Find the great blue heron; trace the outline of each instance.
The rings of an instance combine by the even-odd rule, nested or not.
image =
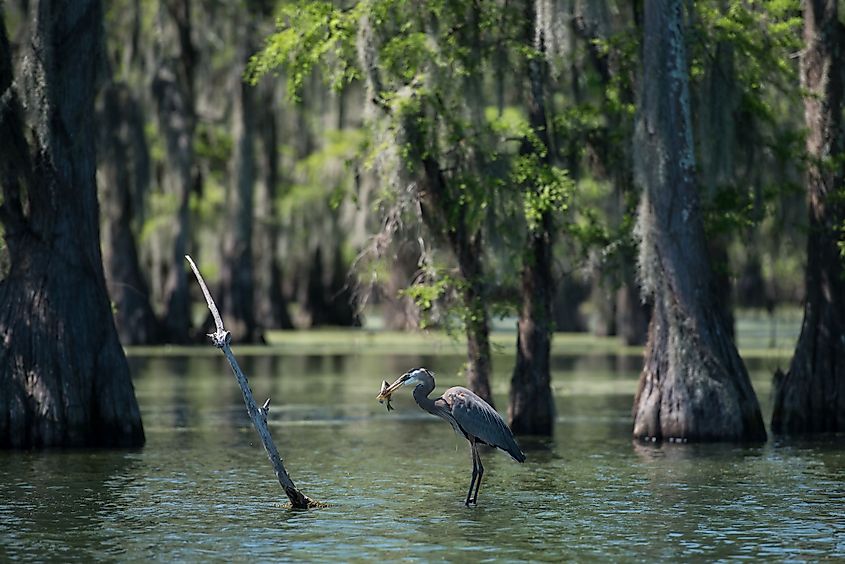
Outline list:
[[[383,388],[377,399],[381,402],[388,399],[388,408],[391,394],[403,386],[414,385],[413,396],[418,405],[424,410],[445,420],[460,434],[464,436],[470,443],[473,467],[471,480],[465,503],[466,506],[477,503],[478,492],[484,471],[478,450],[478,444],[486,444],[501,449],[518,462],[523,463],[526,457],[516,442],[510,429],[497,412],[485,401],[467,388],[461,387],[451,387],[438,398],[433,400],[428,397],[435,387],[435,381],[432,373],[424,368],[417,368],[402,375],[391,385]]]

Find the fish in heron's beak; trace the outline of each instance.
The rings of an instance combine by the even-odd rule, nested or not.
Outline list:
[[[404,374],[392,384],[388,385],[387,381],[382,382],[380,393],[378,394],[376,399],[381,403],[387,402],[386,406],[388,411],[395,409],[390,404],[391,395],[408,380],[408,374]]]
[[[389,388],[388,382],[383,380],[380,392],[377,397],[377,400],[381,403],[387,402],[386,406],[388,412],[394,409],[389,401],[391,397],[389,393],[386,393]]]

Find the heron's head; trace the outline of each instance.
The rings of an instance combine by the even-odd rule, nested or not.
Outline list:
[[[390,395],[403,386],[414,386],[431,383],[433,389],[433,374],[428,370],[424,368],[416,368],[403,374],[396,380],[381,392],[377,398],[380,400],[389,399]]]

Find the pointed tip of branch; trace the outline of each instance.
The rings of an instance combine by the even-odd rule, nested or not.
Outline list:
[[[200,286],[210,311],[214,319],[216,327],[216,331],[214,335],[209,335],[216,346],[222,348],[225,344],[229,344],[231,340],[231,336],[224,328],[222,319],[212,297],[198,268],[190,256],[186,254],[185,257],[189,263]]]
[[[269,409],[271,398],[268,397],[266,401],[264,403],[262,407],[263,410],[268,411],[269,411]]]

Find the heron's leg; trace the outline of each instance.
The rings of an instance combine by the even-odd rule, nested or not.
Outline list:
[[[471,502],[471,497],[476,480],[478,475],[477,462],[477,454],[475,442],[472,440],[470,440],[471,454],[473,467],[472,470],[472,476],[471,481],[465,502],[465,506],[469,506]]]
[[[476,464],[478,472],[475,487],[475,491],[471,502],[477,505],[477,501],[478,493],[484,470],[479,453],[476,445],[475,452]]]

